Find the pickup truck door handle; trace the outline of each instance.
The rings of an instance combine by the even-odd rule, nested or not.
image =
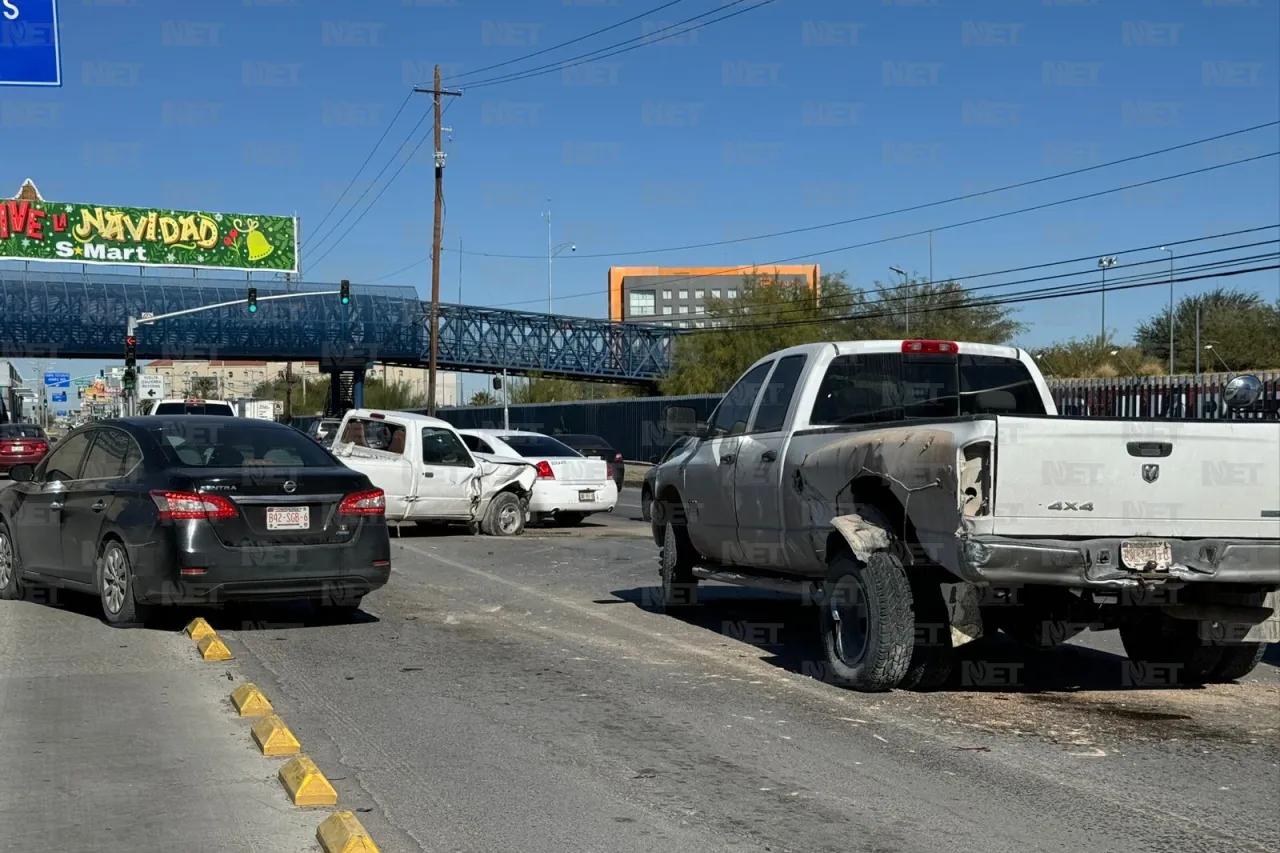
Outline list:
[[[765,451],[761,458],[762,462],[770,463],[777,460],[777,451],[772,449]]]
[[[733,463],[736,458],[735,454],[725,454],[719,457],[720,464],[724,465],[728,465]]]
[[[100,500],[93,504],[91,508],[96,512],[103,511],[106,507],[105,501]]]
[[[423,476],[426,478],[432,478],[434,477],[434,473],[430,471],[424,471]]]

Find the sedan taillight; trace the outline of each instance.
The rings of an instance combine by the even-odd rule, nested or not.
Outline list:
[[[353,493],[344,497],[339,506],[338,511],[339,515],[385,515],[385,495],[381,488]]]
[[[536,464],[537,478],[540,479],[556,479],[554,472],[549,463],[545,461],[540,461]]]
[[[621,453],[615,453],[614,461],[617,463],[623,462],[623,457]]]
[[[218,495],[158,490],[150,492],[159,512],[159,517],[164,520],[217,519],[237,517],[238,513],[234,504],[226,498]]]

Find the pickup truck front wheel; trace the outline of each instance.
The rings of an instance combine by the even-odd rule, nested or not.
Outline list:
[[[899,558],[890,552],[880,551],[870,554],[865,564],[845,551],[830,561],[819,610],[820,625],[831,678],[837,684],[864,692],[880,692],[896,688],[908,674],[914,648],[914,622],[910,584]]]
[[[487,536],[516,536],[524,531],[525,513],[518,496],[510,492],[502,492],[494,497],[481,524],[481,531]]]
[[[692,570],[697,561],[697,555],[684,528],[673,523],[669,514],[664,526],[663,544],[660,551],[661,605],[664,610],[673,610],[696,605],[698,581]]]

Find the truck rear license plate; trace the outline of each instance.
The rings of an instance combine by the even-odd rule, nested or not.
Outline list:
[[[308,530],[310,526],[309,515],[309,507],[299,507],[283,508],[273,507],[267,509],[267,530]]]
[[[1171,546],[1167,541],[1151,540],[1123,540],[1120,549],[1121,562],[1127,568],[1135,570],[1144,570],[1151,566],[1157,570],[1166,570],[1172,563]]]
[[[596,498],[596,493],[593,491],[579,491],[579,502],[595,502]]]

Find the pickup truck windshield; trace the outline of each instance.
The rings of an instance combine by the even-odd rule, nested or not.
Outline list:
[[[816,399],[809,423],[816,425],[842,425],[978,414],[1045,415],[1044,402],[1029,370],[1016,359],[976,355],[943,356],[888,353],[838,356],[829,366]]]
[[[229,404],[223,403],[160,403],[154,409],[151,415],[207,415],[234,416],[234,410]]]

